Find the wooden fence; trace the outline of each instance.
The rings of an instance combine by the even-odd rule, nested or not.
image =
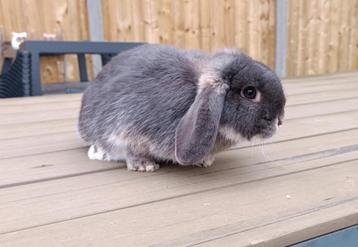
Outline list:
[[[293,76],[332,73],[342,71],[346,71],[358,69],[358,0],[298,0],[300,1],[291,0],[288,5],[288,33],[287,58],[286,62],[287,66],[287,76]]]
[[[239,47],[250,55],[274,68],[277,59],[276,44],[283,44],[279,49],[286,52],[278,54],[283,57],[285,70],[283,75],[290,76],[296,76],[329,73],[358,69],[358,0],[197,0],[58,0],[54,1],[38,0],[0,0],[0,31],[3,30],[5,39],[9,40],[11,31],[21,32],[26,30],[33,37],[39,37],[43,32],[56,33],[64,40],[83,40],[92,38],[89,23],[104,23],[100,27],[104,40],[115,41],[140,41],[171,44],[185,48],[202,49],[208,51],[213,51],[223,47]],[[42,78],[46,81],[55,81],[65,77],[75,79],[77,72],[76,61],[58,58],[54,60],[46,60],[45,71]],[[279,11],[286,11],[285,20],[277,15],[277,7],[280,2],[287,6]],[[93,11],[100,11],[102,22],[96,19],[91,21]],[[278,24],[284,25],[286,36],[277,31]],[[93,1],[100,3],[101,9],[90,9]],[[64,62],[67,66],[65,70],[60,70]]]
[[[213,51],[225,47],[239,47],[247,53],[272,67],[274,66],[275,38],[275,0],[255,0],[245,1],[223,0],[202,0],[182,1],[162,0],[152,1],[138,0],[134,1],[128,0],[121,1],[113,0],[103,0],[104,33],[107,40],[146,41],[156,43],[174,44],[179,47],[196,49],[197,48],[209,51]]]

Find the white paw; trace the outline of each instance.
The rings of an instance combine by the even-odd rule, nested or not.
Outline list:
[[[88,151],[88,155],[89,159],[94,160],[100,160],[109,161],[111,160],[108,154],[106,154],[101,148],[94,146],[96,145],[91,145]]]
[[[197,165],[197,166],[202,167],[209,167],[214,163],[215,159],[216,158],[212,155],[209,155],[203,159],[203,161],[198,164]]]
[[[141,161],[131,162],[127,161],[127,169],[132,171],[149,172],[153,172],[159,169],[160,167],[159,165],[154,162],[142,160]]]

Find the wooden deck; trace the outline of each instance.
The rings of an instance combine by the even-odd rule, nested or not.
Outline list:
[[[289,80],[284,81],[288,101],[286,119],[278,134],[262,147],[261,143],[242,143],[236,148],[221,154],[211,168],[167,166],[154,173],[139,173],[127,171],[122,164],[88,160],[85,147],[76,133],[76,128],[80,95],[64,95],[0,100],[0,246],[149,246],[282,246],[300,241],[358,223],[358,72]]]

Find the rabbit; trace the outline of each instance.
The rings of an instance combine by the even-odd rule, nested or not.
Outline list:
[[[281,123],[284,114],[285,96],[280,80],[276,74],[264,64],[254,60],[237,49],[225,49],[212,54],[199,51],[190,51],[167,45],[145,44],[123,52],[113,58],[102,70],[86,89],[83,94],[79,120],[79,134],[90,146],[88,153],[90,159],[113,161],[126,161],[128,170],[141,171],[154,171],[158,169],[161,162],[169,162],[182,165],[210,166],[214,161],[216,154],[235,145],[242,140],[254,137],[267,138],[273,135]]]

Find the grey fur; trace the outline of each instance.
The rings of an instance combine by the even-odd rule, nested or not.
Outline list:
[[[193,163],[198,164],[211,155],[237,143],[218,130],[222,127],[229,127],[245,138],[249,139],[256,135],[267,137],[274,133],[274,119],[282,118],[285,99],[280,80],[268,67],[235,50],[225,50],[212,55],[197,51],[187,51],[164,45],[144,45],[119,54],[108,63],[86,90],[83,95],[79,123],[79,131],[83,139],[92,145],[98,146],[111,157],[122,148],[126,148],[128,169],[145,171],[148,163],[152,168],[155,161],[171,161],[183,164]],[[240,96],[240,89],[248,84],[256,86],[261,92],[262,100],[258,104]],[[225,91],[217,91],[223,87]],[[191,130],[194,135],[188,135]],[[176,148],[180,154],[175,154]]]

